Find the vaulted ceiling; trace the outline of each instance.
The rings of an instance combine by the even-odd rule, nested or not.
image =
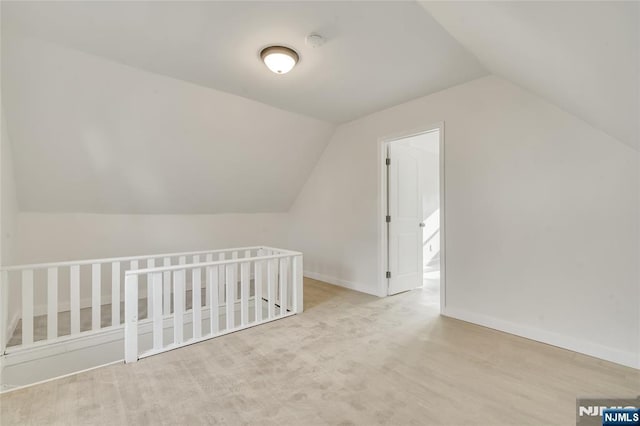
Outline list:
[[[14,154],[17,191],[21,210],[53,212],[136,213],[202,213],[287,211],[321,154],[337,124],[492,73],[508,79],[545,98],[632,147],[639,148],[639,112],[638,3],[488,2],[247,2],[11,2],[1,2],[2,17],[2,101]],[[294,47],[302,58],[293,72],[283,76],[270,73],[257,57],[261,48],[271,43]],[[315,49],[304,44],[305,35],[313,32],[324,35],[327,43]]]
[[[480,2],[421,2],[422,6],[452,35],[481,61],[490,72],[507,79],[537,94],[632,147],[640,150],[640,1],[619,2],[612,1],[598,2],[580,1]]]
[[[417,97],[486,75],[484,68],[427,13],[416,2],[384,2],[322,1],[316,2],[172,1],[75,2],[27,2],[3,4],[2,27],[51,41],[138,68],[242,96],[284,109],[334,123],[345,122]],[[259,58],[259,51],[268,44],[282,44],[296,49],[302,58],[294,72],[282,77],[268,72]],[[327,43],[315,49],[305,45],[305,36],[313,32],[323,35]]]
[[[49,212],[130,213],[242,213],[287,211],[322,152],[334,129],[334,125],[251,100],[129,67],[92,55],[33,39],[12,39],[3,49],[3,100],[13,152],[18,199],[21,210]]]

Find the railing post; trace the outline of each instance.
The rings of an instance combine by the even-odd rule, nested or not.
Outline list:
[[[293,258],[292,280],[293,284],[293,309],[295,313],[303,313],[303,255],[298,255]]]
[[[125,345],[125,363],[130,363],[137,362],[138,358],[138,275],[134,274],[125,276],[125,325],[124,329]]]
[[[163,336],[164,332],[163,323],[163,312],[161,308],[162,307],[163,293],[163,272],[158,272],[149,274],[150,278],[147,284],[151,290],[154,308],[153,311],[153,349],[159,351],[163,349]]]
[[[9,297],[9,275],[7,271],[2,271],[0,283],[0,355],[4,354],[10,336],[8,334],[8,326],[9,315],[8,311],[9,303],[8,299]]]
[[[24,346],[33,344],[34,334],[34,272],[30,269],[22,270],[22,345]]]

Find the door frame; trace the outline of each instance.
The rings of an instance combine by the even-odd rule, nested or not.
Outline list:
[[[444,313],[446,306],[446,243],[445,200],[445,122],[439,122],[429,125],[420,127],[412,130],[395,133],[378,139],[378,170],[379,180],[378,195],[379,203],[378,210],[379,226],[378,230],[379,268],[379,285],[378,294],[383,297],[388,296],[389,280],[385,277],[388,269],[387,260],[388,245],[386,216],[387,206],[387,168],[386,164],[387,148],[390,143],[402,139],[433,131],[439,131],[439,181],[440,221],[440,312]]]

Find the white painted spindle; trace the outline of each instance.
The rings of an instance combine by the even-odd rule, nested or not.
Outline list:
[[[0,283],[0,353],[4,353],[7,346],[8,341],[11,336],[9,336],[7,331],[9,327],[8,322],[9,296],[10,292],[9,287],[9,275],[8,271],[2,271]]]
[[[210,334],[216,334],[219,330],[219,303],[218,294],[219,281],[218,266],[207,267],[207,283],[210,312]]]
[[[120,293],[121,289],[120,262],[113,262],[111,265],[111,275],[112,281],[111,302],[112,322],[112,326],[118,326],[120,323]]]
[[[226,287],[225,282],[226,284],[225,275],[226,267],[219,267],[218,278],[220,284],[218,290],[219,294],[218,299],[220,301],[226,301]],[[218,260],[223,261],[227,258],[224,252],[218,254]]]
[[[262,297],[263,275],[263,261],[257,260],[254,267],[254,283],[255,321],[258,322],[262,320]],[[261,256],[260,251],[257,256]]]
[[[292,271],[292,275],[293,283],[292,287],[293,295],[293,311],[296,313],[303,313],[303,258],[300,254],[294,257]]]
[[[183,325],[184,319],[185,297],[185,289],[184,276],[185,278],[184,270],[173,271],[174,299],[174,344],[178,345],[183,342]]]
[[[33,325],[33,307],[34,303],[33,296],[33,285],[34,277],[33,270],[22,270],[22,345],[25,346],[33,343],[33,334],[34,330]]]
[[[56,339],[58,332],[58,268],[52,267],[47,269],[47,339]]]
[[[171,271],[165,271],[163,274],[163,288],[164,286],[163,293],[164,293],[163,298],[163,307],[164,315],[171,315],[171,275],[172,277]],[[163,266],[167,267],[171,265],[171,260],[168,256],[163,259]]]
[[[273,319],[275,315],[275,267],[274,263],[277,263],[277,259],[268,259],[267,262],[267,282],[268,316],[269,319]]]
[[[152,319],[154,316],[154,305],[153,290],[153,286],[151,282],[152,278],[152,274],[148,272],[147,277],[147,318]],[[151,269],[155,267],[155,259],[147,259],[147,269]],[[162,306],[162,304],[156,306]]]
[[[92,315],[92,330],[96,330],[100,329],[101,325],[101,264],[92,264],[92,305],[91,309]]]
[[[136,362],[138,359],[138,276],[133,274],[125,276],[125,362],[128,363]]]
[[[287,297],[288,275],[288,264],[289,258],[281,258],[279,264],[279,276],[280,298],[280,315],[282,316],[286,314],[287,308]]]
[[[161,308],[163,296],[163,272],[150,273],[150,278],[148,281],[148,286],[150,286],[152,290],[153,306],[159,308],[153,310],[153,346],[154,350],[161,350],[163,347],[163,335],[164,331],[163,324],[163,313]]]
[[[241,265],[241,292],[240,296],[241,300],[241,325],[246,326],[249,321],[249,313],[248,315],[249,308],[250,274],[250,262],[243,262]]]
[[[235,293],[234,289],[235,285],[233,270],[235,264],[231,265],[227,264],[224,269],[225,269],[226,299],[226,329],[229,330],[234,328],[234,324],[235,320],[234,315]]]
[[[233,263],[232,266],[233,279],[234,303],[239,299],[238,288],[238,263]],[[238,253],[239,252],[236,251],[232,252],[231,259],[236,260],[238,259]]]
[[[208,275],[206,275],[205,278],[205,289],[206,295],[204,303],[205,306],[209,306],[211,287],[211,283],[209,279],[208,280]],[[210,253],[206,255],[205,259],[206,263],[213,262],[213,254]],[[209,274],[208,273],[208,268],[206,271],[205,269],[205,274]]]
[[[202,325],[201,302],[201,268],[194,268],[192,271],[192,314],[193,338],[200,338],[202,335]],[[199,256],[194,256],[193,263],[195,264],[199,263]]]
[[[132,271],[136,271],[139,269],[139,265],[137,260],[132,260],[129,264],[129,270]],[[138,308],[137,315],[139,320],[140,314],[140,301],[138,301]],[[139,285],[140,280],[136,274],[136,286]],[[140,288],[136,287],[136,294],[140,295]],[[125,289],[125,293],[127,291],[126,287]]]
[[[72,265],[70,268],[70,335],[78,334],[80,331],[80,265]]]

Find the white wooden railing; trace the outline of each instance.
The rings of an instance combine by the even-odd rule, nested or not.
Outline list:
[[[182,262],[178,265],[127,271],[125,281],[125,362],[129,363],[145,357],[289,316],[303,311],[302,267],[302,254],[286,250],[262,247],[229,250],[230,257],[220,252],[215,260],[212,252],[203,258],[195,256],[190,264]],[[148,277],[150,296],[147,300],[150,313],[145,321],[139,320],[139,295],[140,277]],[[140,350],[139,340],[142,327],[151,325],[152,330],[150,348],[144,351]],[[171,280],[173,284],[172,299],[172,310],[167,297],[166,285]],[[191,308],[187,309],[186,284],[191,284]],[[201,296],[204,282],[205,297]],[[164,303],[164,309],[155,309]]]
[[[176,337],[166,348],[172,348],[302,311],[302,257],[300,253],[266,247],[247,247],[241,248],[102,259],[24,265],[1,268],[0,287],[0,355],[78,338],[123,327],[121,319],[121,301],[125,301],[127,323],[125,333],[129,340],[140,321],[154,322],[154,352],[160,352],[157,335],[158,319],[172,319],[176,325],[192,323],[193,330],[188,339],[181,337],[179,327],[172,327]],[[224,300],[226,313],[239,302],[241,315],[240,324],[235,324],[234,315],[227,315],[226,329],[207,328],[205,334],[198,324],[207,317],[213,325],[210,313]],[[228,304],[227,294],[237,295],[236,287],[232,284],[240,267],[240,291],[238,300]],[[248,318],[247,304],[251,300],[255,305],[253,319]],[[187,311],[184,301],[189,290],[192,296],[192,308]],[[214,278],[211,274],[212,269],[231,274]],[[280,293],[274,294],[273,283],[276,276],[279,281],[276,287]],[[196,271],[209,271],[204,281]],[[205,283],[206,298],[202,298],[201,283]],[[254,291],[253,297],[245,290],[248,284]],[[21,333],[14,333],[16,326],[21,323]],[[267,315],[262,313],[263,304],[267,305]],[[270,284],[263,289],[261,282]],[[130,354],[127,359],[131,361],[135,357]],[[216,286],[219,292],[210,292]]]

